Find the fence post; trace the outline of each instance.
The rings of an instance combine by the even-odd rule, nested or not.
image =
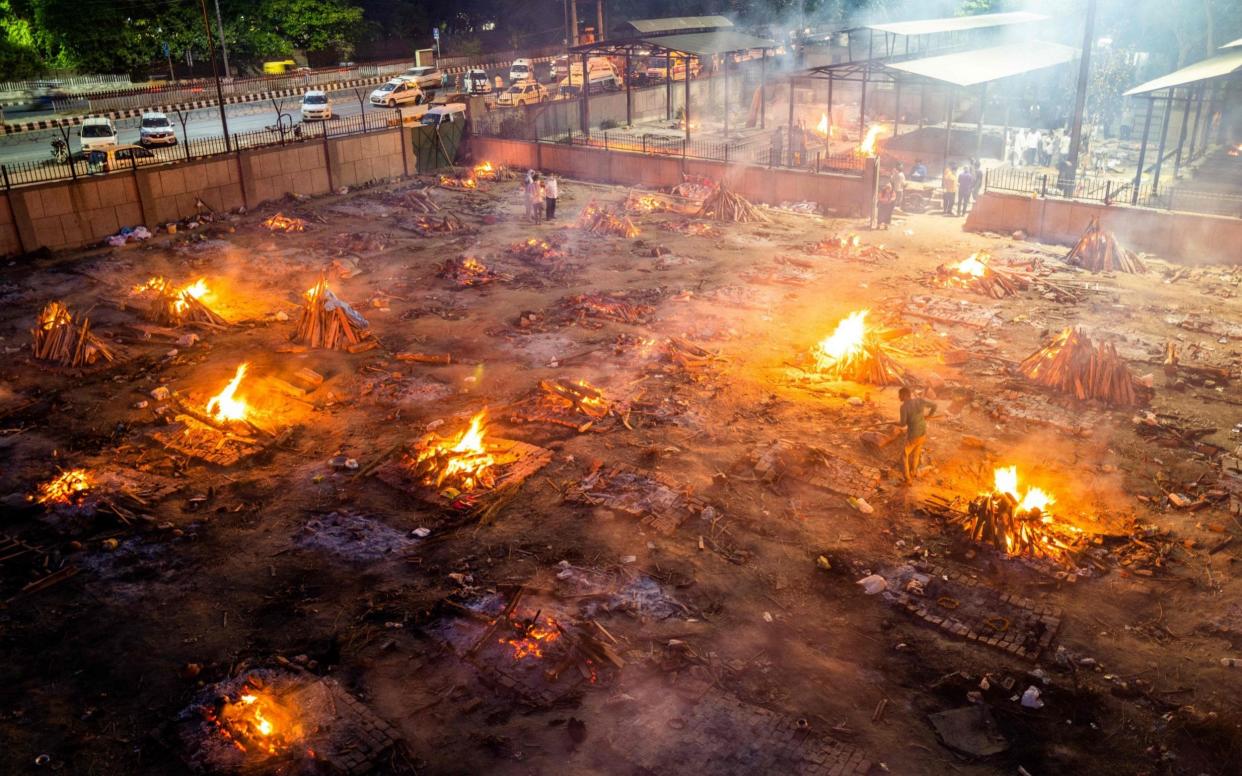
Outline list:
[[[1107,179],[1106,183],[1104,199],[1104,204],[1109,205],[1111,204],[1111,179]]]
[[[724,146],[724,150],[723,157],[725,162],[728,163],[729,161],[729,144],[726,142]]]
[[[609,150],[608,134],[607,130],[603,132],[604,144],[604,150],[607,151]]]
[[[820,173],[820,164],[822,152],[817,150],[816,154],[815,171],[816,175]]]
[[[642,145],[642,153],[645,154],[647,153],[647,134],[645,133],[641,135]]]
[[[11,190],[11,185],[8,172],[6,165],[0,164],[0,176],[2,176],[4,185],[7,192]]]
[[[1046,197],[1048,177],[1046,173],[1041,176],[1041,186],[1040,197]]]

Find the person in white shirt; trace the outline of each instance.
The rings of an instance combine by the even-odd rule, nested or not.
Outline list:
[[[1025,156],[1025,164],[1029,166],[1034,166],[1039,162],[1037,157],[1040,141],[1039,133],[1033,130],[1028,133],[1026,147],[1024,152]]]
[[[554,220],[556,211],[556,206],[559,195],[559,180],[554,174],[549,174],[546,180],[544,189],[545,203],[545,214],[548,221]]]
[[[1026,134],[1024,130],[1019,127],[1014,136],[1010,153],[1013,166],[1018,167],[1023,166],[1023,156],[1026,146]]]

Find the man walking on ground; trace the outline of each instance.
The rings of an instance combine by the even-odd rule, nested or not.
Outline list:
[[[899,424],[905,428],[906,434],[902,463],[904,480],[908,483],[917,476],[921,460],[921,454],[926,438],[926,418],[935,415],[937,408],[934,403],[921,397],[913,397],[909,388],[904,386],[898,391],[901,402],[899,417]]]
[[[559,196],[559,180],[553,173],[547,177],[544,191],[546,211],[546,218],[549,222],[555,219],[556,208],[557,200]]]
[[[906,186],[906,177],[904,173],[903,163],[899,161],[896,165],[890,176],[890,183],[893,188],[895,207],[899,208],[903,206],[904,198],[904,190]]]
[[[954,214],[954,204],[956,199],[957,185],[957,177],[952,167],[952,163],[948,163],[945,167],[942,176],[942,196],[943,214],[951,216]]]
[[[957,209],[957,216],[963,216],[967,213],[972,192],[975,181],[969,166],[963,165],[957,179],[958,192]]]

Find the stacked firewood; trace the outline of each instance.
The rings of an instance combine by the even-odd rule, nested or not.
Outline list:
[[[135,288],[132,295],[149,302],[148,313],[151,320],[166,326],[199,325],[209,327],[220,327],[227,326],[228,322],[204,303],[195,289],[200,286],[205,293],[206,287],[201,285],[202,281],[187,287],[177,288],[166,278],[158,276],[150,279],[147,283]]]
[[[1040,509],[1022,510],[1014,496],[1007,493],[992,492],[980,495],[969,503],[966,513],[955,513],[954,520],[974,543],[989,544],[1008,555],[1047,559],[1070,567],[1077,565],[1072,561],[1082,544],[1082,535],[1059,529],[1056,521],[1045,521]]]
[[[512,406],[509,411],[510,419],[517,422],[540,423],[570,428],[579,433],[607,430],[608,426],[600,427],[599,423],[613,414],[613,406],[602,390],[583,380],[573,381],[560,378],[551,380],[541,380],[538,389],[528,398]]]
[[[877,385],[902,385],[906,384],[907,374],[905,368],[885,351],[884,347],[879,341],[870,341],[843,358],[834,362],[821,372],[827,376],[834,379]]]
[[[628,238],[637,237],[641,232],[626,215],[598,205],[592,200],[583,209],[576,222],[577,228],[598,235],[613,235]]]
[[[1066,257],[1067,263],[1084,268],[1094,273],[1115,271],[1136,274],[1146,273],[1147,269],[1137,255],[1119,243],[1113,233],[1101,227],[1098,219],[1093,217],[1080,239]]]
[[[766,222],[770,219],[757,208],[744,198],[729,191],[722,186],[718,188],[704,200],[696,216],[723,222]]]
[[[84,317],[78,324],[74,323],[72,315],[62,302],[54,301],[47,304],[40,314],[36,327],[31,330],[33,355],[38,360],[54,362],[64,366],[78,367],[93,364],[100,358],[110,362],[115,358],[108,346],[91,332],[89,319]]]
[[[418,215],[411,221],[402,224],[402,228],[415,233],[422,237],[444,234],[465,233],[470,231],[456,214],[447,214],[441,217],[436,217],[428,215]]]
[[[877,263],[881,261],[892,261],[897,259],[898,255],[893,251],[880,246],[863,244],[859,236],[855,234],[838,235],[834,234],[818,242],[805,245],[803,249],[806,253],[850,260],[863,260]]]
[[[416,212],[431,213],[439,211],[441,207],[431,198],[429,189],[408,190],[401,195],[400,203],[407,208]]]
[[[564,249],[556,243],[555,236],[550,240],[543,240],[535,238],[529,238],[524,241],[511,244],[507,250],[508,255],[524,261],[539,264],[558,261],[567,257]]]
[[[321,278],[305,295],[303,310],[293,340],[313,348],[340,349],[357,352],[374,347],[368,322],[348,304],[339,298],[329,289],[325,280]]]
[[[1148,390],[1132,374],[1111,343],[1095,343],[1077,327],[1067,327],[1048,344],[1029,356],[1020,363],[1019,369],[1026,377],[1034,382],[1074,396],[1080,400],[1094,399],[1120,406],[1135,406],[1145,402]]]
[[[1025,278],[987,265],[982,274],[976,275],[965,273],[955,267],[957,265],[940,265],[936,271],[936,284],[942,287],[961,287],[982,295],[996,299],[1001,299],[1013,296],[1029,285]]]

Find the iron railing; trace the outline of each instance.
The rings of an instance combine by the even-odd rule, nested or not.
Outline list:
[[[1133,179],[1085,175],[1081,176],[1063,175],[1003,167],[987,171],[984,176],[983,190],[987,190],[1109,204],[1127,204],[1157,209],[1242,217],[1242,196],[1214,191],[1192,189],[1180,185],[1175,181],[1158,185],[1143,183],[1135,190]]]

